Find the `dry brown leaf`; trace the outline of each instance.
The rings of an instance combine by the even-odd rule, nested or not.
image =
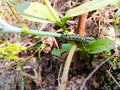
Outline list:
[[[92,86],[97,89],[97,87],[98,89],[100,85],[98,84],[94,78],[93,79]]]
[[[45,53],[49,53],[53,47],[56,48],[60,49],[59,48],[56,40],[54,37],[47,36],[44,36],[42,39],[42,43],[46,45],[43,49],[43,50]]]

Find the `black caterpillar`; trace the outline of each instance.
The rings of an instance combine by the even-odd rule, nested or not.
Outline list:
[[[68,40],[72,41],[76,41],[84,43],[88,43],[95,40],[93,37],[83,37],[77,34],[73,34],[69,35],[65,34],[62,34],[62,38]]]

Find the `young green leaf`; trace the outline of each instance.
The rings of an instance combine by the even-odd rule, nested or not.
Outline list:
[[[54,48],[52,51],[52,54],[58,56],[60,56],[62,52],[64,52],[70,50],[70,48],[73,46],[70,44],[62,44],[62,48],[60,49],[59,50]]]
[[[88,51],[88,53],[93,54],[98,53],[103,51],[107,51],[113,49],[115,45],[115,42],[110,39],[105,38],[101,38],[103,39],[100,39],[90,43]]]
[[[42,4],[42,3],[35,2],[31,2],[27,1],[23,3],[17,5],[17,11],[20,12],[21,15],[25,18],[31,21],[45,23],[55,23],[59,21],[57,21],[56,21],[55,17],[52,15],[47,6]],[[57,12],[52,8],[52,11],[54,11],[54,13],[56,16],[59,17]],[[60,19],[57,18],[57,19],[58,20]]]
[[[111,4],[115,4],[120,0],[93,0],[89,2],[87,2],[81,5],[69,10],[66,14],[64,18],[68,17],[72,17],[80,15],[88,12],[91,11],[103,8],[104,7]]]

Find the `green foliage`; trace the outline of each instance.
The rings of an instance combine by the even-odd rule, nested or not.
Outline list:
[[[65,33],[69,32],[68,31],[65,25],[65,24],[69,18],[70,19],[72,17],[80,15],[85,13],[88,12],[95,10],[100,9],[108,5],[112,4],[116,4],[116,5],[118,4],[118,0],[93,0],[84,4],[81,5],[69,10],[66,14],[65,16],[60,19],[58,14],[55,9],[54,10],[50,4],[49,0],[44,0],[44,1],[46,5],[44,5],[41,3],[36,2],[32,2],[26,1],[22,3],[17,5],[17,9],[23,17],[31,21],[45,23],[55,23],[59,26],[63,28],[64,32]]]
[[[117,62],[115,61],[109,60],[108,62],[112,67],[113,70],[116,70],[117,68]]]
[[[4,30],[1,28],[0,26],[0,30]]]
[[[111,55],[110,50],[114,48],[115,44],[115,42],[110,39],[105,38],[101,38],[103,39],[96,40],[87,45],[86,44],[82,45],[80,43],[81,46],[77,48],[77,50],[83,51],[87,54],[95,54],[101,52],[105,53],[102,55],[106,56]],[[52,54],[58,56],[63,52],[65,51],[69,51],[72,45],[70,44],[62,44],[62,48],[60,50],[56,49],[54,49],[52,50]],[[103,52],[104,51],[106,52]]]
[[[49,1],[50,0],[44,0],[45,3],[50,12],[54,18],[57,25],[63,28],[64,26],[60,19],[58,15],[58,13],[56,13],[56,12],[52,7]]]
[[[0,58],[9,59],[9,60],[12,59],[18,59],[17,55],[20,51],[25,50],[26,50],[26,48],[18,45],[16,44],[12,44],[8,42],[4,42],[0,44]]]
[[[68,17],[72,17],[80,15],[94,10],[100,9],[110,4],[115,4],[119,1],[117,0],[93,0],[91,1],[86,3],[71,9],[66,13],[65,18]]]
[[[114,28],[116,32],[116,25],[119,19],[120,13],[120,9],[117,9],[119,10],[115,13],[114,20]]]
[[[65,24],[70,17],[72,17],[80,15],[85,13],[88,12],[95,10],[100,9],[108,5],[113,4],[118,4],[118,0],[93,0],[84,4],[81,5],[69,10],[64,17],[60,19],[57,12],[51,6],[48,0],[43,0],[45,1],[45,5],[41,3],[36,2],[32,2],[26,1],[22,3],[17,5],[17,9],[23,17],[31,21],[37,22],[48,23],[56,23],[56,24],[64,29],[66,29]],[[109,50],[113,49],[114,45],[114,42],[112,40],[108,39],[98,39],[100,40],[96,40],[90,43],[88,44],[90,45],[83,45],[83,47],[81,47],[77,50],[82,50],[86,52],[86,53],[93,54],[105,51],[109,51]],[[12,55],[13,56],[9,58],[16,58],[14,57],[20,50],[21,52],[21,48],[20,47],[17,51],[15,48],[19,48],[16,46],[16,47],[9,50],[11,47],[13,46],[7,45],[7,46],[2,49],[4,49],[4,48],[7,50],[1,50],[5,52],[1,54],[3,58],[3,54],[6,54],[6,56]],[[62,47],[63,48],[59,50],[55,49],[52,52],[52,54],[59,56],[62,52],[70,50],[71,44],[63,44]],[[23,29],[22,32],[28,34],[37,34],[36,32],[32,32],[32,30],[29,30]],[[119,14],[120,13],[116,14],[116,21],[119,15]],[[58,33],[57,35],[52,35],[58,37]],[[61,34],[59,34],[59,37],[61,37]],[[53,36],[49,34],[51,33],[48,34],[51,36]],[[40,34],[41,36],[41,33]],[[10,52],[11,51],[13,52]]]
[[[52,54],[58,56],[62,55],[60,54],[66,51],[69,51],[72,46],[71,44],[62,44],[62,48],[60,49],[59,50],[54,48],[52,51]]]
[[[56,23],[59,21],[56,21],[55,17],[54,17],[46,5],[41,4],[43,3],[33,2],[26,1],[22,3],[17,5],[17,9],[23,17],[31,21],[45,23]],[[58,16],[58,14],[52,7],[52,11],[54,11],[54,15],[58,18],[56,19],[60,21],[60,20]]]
[[[3,13],[1,9],[0,12],[1,15]]]
[[[116,4],[116,6],[120,7],[120,2],[119,0]]]
[[[111,56],[111,51],[109,49],[108,51],[104,51],[100,56],[104,57],[109,56]]]
[[[114,48],[115,44],[115,42],[110,39],[104,38],[97,40],[92,42],[92,43],[89,44],[89,48],[88,46],[87,49],[88,53],[93,54],[101,52],[110,50]]]
[[[55,23],[60,26],[64,25],[64,22],[65,24],[67,20],[71,18],[69,17],[72,17],[80,15],[85,13],[88,12],[95,10],[100,9],[110,4],[117,4],[118,2],[118,0],[93,0],[84,4],[81,5],[69,10],[64,17],[60,20],[60,19],[57,12],[56,13],[55,9],[52,8],[48,0],[44,0],[46,5],[41,4],[43,3],[34,2],[24,1],[26,2],[17,5],[17,9],[21,14],[23,17],[31,21],[37,22],[48,23]]]

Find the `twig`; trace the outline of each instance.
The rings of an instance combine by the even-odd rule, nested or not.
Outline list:
[[[93,75],[99,68],[109,60],[111,59],[116,55],[118,54],[116,52],[115,54],[108,58],[95,68],[88,76],[84,81],[80,89],[81,90],[83,90],[86,83]]]
[[[58,84],[60,87],[60,76],[62,69],[63,65],[61,65],[59,70],[58,77]]]
[[[88,13],[86,13],[79,16],[78,31],[77,33],[80,35],[83,36],[85,35],[85,27]],[[89,2],[91,0],[83,0],[82,3]]]
[[[107,72],[109,75],[118,86],[120,89],[120,85],[117,81],[113,76],[110,71],[111,70],[107,70]]]
[[[68,75],[71,62],[75,51],[77,46],[75,43],[73,46],[72,44],[72,48],[71,48],[66,60],[63,72],[61,79],[61,83],[58,89],[59,90],[66,90],[67,83],[68,79]]]

